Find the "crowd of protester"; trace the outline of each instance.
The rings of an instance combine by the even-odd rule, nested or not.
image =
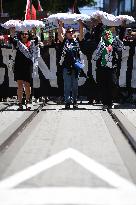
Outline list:
[[[11,31],[5,34],[0,34],[0,44],[3,48],[3,46],[10,47],[13,45],[17,52],[15,63],[14,78],[18,85],[17,96],[19,103],[19,110],[23,109],[22,105],[23,101],[23,87],[25,87],[25,100],[27,109],[28,109],[28,105],[31,101],[31,88],[30,84],[32,76],[32,67],[33,65],[32,56],[29,56],[29,52],[33,55],[36,46],[44,47],[51,46],[61,49],[61,54],[59,57],[59,64],[63,69],[64,92],[64,96],[65,108],[68,109],[70,108],[71,98],[71,91],[72,93],[72,98],[73,108],[78,108],[77,100],[78,98],[78,76],[84,74],[82,70],[75,69],[73,59],[80,59],[80,54],[81,50],[87,57],[88,61],[88,72],[87,74],[90,80],[93,81],[92,75],[91,60],[93,52],[97,49],[95,58],[97,65],[97,86],[90,88],[90,95],[87,96],[89,103],[98,102],[102,102],[103,106],[103,109],[108,109],[107,108],[112,106],[112,98],[113,76],[114,68],[118,66],[118,62],[116,62],[120,60],[120,53],[124,47],[123,42],[131,42],[136,41],[136,30],[130,28],[126,28],[125,24],[117,28],[113,27],[108,28],[103,26],[102,22],[96,22],[92,25],[91,30],[87,31],[86,25],[79,21],[80,26],[79,33],[75,33],[73,29],[70,27],[63,32],[63,23],[59,21],[59,26],[58,30],[53,31],[46,33],[42,28],[37,36],[36,30],[32,30],[31,32],[19,32],[19,33]],[[86,32],[83,37],[83,27],[85,27]],[[115,59],[115,52],[118,56],[118,59]],[[0,100],[6,101],[6,97],[2,98]],[[99,89],[97,88],[101,88],[101,92],[96,93]],[[32,40],[34,40],[34,43],[32,47]],[[47,99],[47,97],[43,99]]]
[[[123,41],[135,41],[136,39],[136,28],[134,27],[126,28],[126,26],[122,27],[121,26],[119,27],[113,27],[111,28],[113,35],[115,32],[115,35],[119,35],[119,38]],[[42,42],[44,46],[48,45],[51,46],[57,43],[59,43],[58,35],[58,31],[57,29],[52,31],[46,32],[42,27],[39,33],[39,30],[38,33],[40,34],[38,34],[40,42]],[[11,46],[10,43],[9,38],[10,40],[10,33],[9,31],[5,29],[1,29],[0,36],[0,46]],[[94,40],[98,41],[100,39],[97,39],[98,34],[99,30],[98,26],[93,26],[90,33],[90,29],[87,33],[85,37],[85,38],[89,39],[91,35],[92,36],[95,31],[96,34],[96,39]],[[77,32],[75,36],[79,35],[78,34],[78,32]]]

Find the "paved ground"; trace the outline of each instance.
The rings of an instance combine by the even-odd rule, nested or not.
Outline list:
[[[136,128],[136,109],[119,109],[120,112],[132,123],[135,128]]]
[[[1,153],[0,158],[0,178],[1,180],[0,187],[14,187],[27,189],[36,188],[42,188],[46,187],[51,188],[55,187],[62,188],[74,187],[88,189],[89,187],[93,192],[95,188],[110,190],[114,188],[121,190],[123,186],[126,187],[130,190],[131,185],[136,184],[136,156],[130,145],[107,111],[102,111],[101,106],[81,105],[79,106],[79,110],[64,110],[64,105],[56,105],[51,102],[46,106],[42,110],[4,152]],[[3,134],[4,128],[4,123],[6,130],[11,124],[11,117],[16,121],[25,114],[22,112],[16,112],[8,111],[5,112],[0,114],[0,117],[3,121],[1,126]],[[120,110],[135,127],[134,119],[136,118],[136,110]],[[128,202],[128,205],[136,203],[136,199],[132,199],[134,203]],[[7,177],[14,175],[16,175],[11,180]],[[24,171],[17,176],[17,173],[21,172],[23,169]],[[7,182],[1,182],[4,178]],[[124,197],[127,197],[128,191]],[[82,204],[78,202],[77,204]]]

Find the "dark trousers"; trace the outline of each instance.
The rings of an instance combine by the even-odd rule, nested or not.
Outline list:
[[[101,70],[100,85],[102,92],[102,101],[103,105],[111,106],[112,104],[112,90],[113,80],[112,73],[112,69],[107,67],[102,67]]]

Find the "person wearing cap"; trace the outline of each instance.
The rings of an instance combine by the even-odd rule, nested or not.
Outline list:
[[[63,49],[60,62],[61,67],[62,65],[63,71],[64,89],[65,107],[67,109],[71,108],[70,107],[71,99],[71,93],[72,91],[73,107],[74,109],[78,108],[77,100],[78,92],[78,76],[79,72],[74,66],[74,58],[80,58],[80,43],[83,39],[83,24],[81,20],[79,20],[79,35],[78,39],[73,37],[75,32],[74,32],[73,28],[70,27],[65,30],[67,31],[64,31],[63,24],[60,20],[59,22],[58,37],[59,40],[62,44]]]

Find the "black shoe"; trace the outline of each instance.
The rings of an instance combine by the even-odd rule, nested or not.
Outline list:
[[[95,101],[96,100],[89,100],[88,104],[90,105],[94,105]]]
[[[102,109],[103,111],[107,111],[108,107],[107,105],[103,105]]]
[[[21,111],[23,110],[23,106],[20,102],[19,104],[19,108],[16,110]]]
[[[110,109],[114,108],[114,105],[108,105],[108,109]]]
[[[65,104],[65,109],[70,109],[70,104],[68,103]]]
[[[74,102],[73,105],[73,109],[78,109],[78,106],[77,102]]]

